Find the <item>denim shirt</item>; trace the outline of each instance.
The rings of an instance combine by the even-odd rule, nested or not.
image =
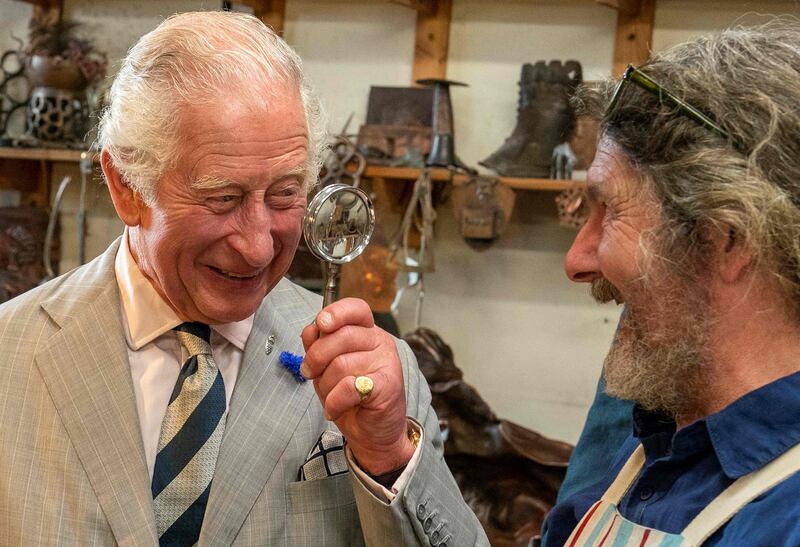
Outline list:
[[[780,379],[747,394],[719,412],[699,420],[676,432],[675,422],[664,416],[635,407],[633,411],[634,431],[622,447],[609,474],[599,474],[599,482],[559,503],[548,516],[543,529],[545,547],[562,546],[588,508],[602,496],[637,445],[641,443],[645,449],[646,463],[638,479],[620,503],[619,510],[625,518],[647,527],[679,535],[700,511],[737,479],[764,466],[800,441],[800,372]],[[796,473],[744,507],[722,528],[709,538],[704,545],[791,547],[800,546],[800,473]]]

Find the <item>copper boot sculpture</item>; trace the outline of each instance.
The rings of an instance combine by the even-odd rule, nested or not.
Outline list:
[[[522,66],[519,88],[517,123],[511,135],[498,150],[479,163],[503,176],[539,178],[550,178],[554,148],[568,140],[575,127],[575,115],[568,101],[582,80],[582,69],[578,61],[570,60],[563,64],[558,60],[549,62],[539,61],[535,64],[526,63]]]

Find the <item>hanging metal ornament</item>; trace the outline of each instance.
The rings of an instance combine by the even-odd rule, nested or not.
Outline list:
[[[424,284],[424,273],[434,272],[433,231],[436,214],[433,204],[433,183],[431,173],[432,167],[444,167],[452,171],[463,168],[461,162],[457,159],[454,149],[454,129],[452,105],[449,90],[451,85],[466,86],[463,83],[440,79],[417,80],[417,83],[434,87],[431,152],[426,160],[426,164],[415,182],[411,198],[405,212],[400,226],[390,245],[388,265],[393,268],[415,274],[414,279],[409,285],[417,287],[417,296],[414,328],[420,328],[425,293]],[[419,246],[413,250],[409,242],[413,230],[419,233]],[[399,301],[401,294],[394,300]]]

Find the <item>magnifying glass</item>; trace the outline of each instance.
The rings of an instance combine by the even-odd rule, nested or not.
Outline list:
[[[351,262],[362,253],[370,241],[375,225],[375,211],[370,199],[362,190],[343,184],[325,185],[309,203],[304,219],[303,232],[308,247],[314,255],[325,263],[325,282],[323,294],[323,308],[338,299],[340,270],[341,265]]]

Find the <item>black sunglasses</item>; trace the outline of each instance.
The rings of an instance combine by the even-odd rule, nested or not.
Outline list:
[[[626,83],[630,82],[658,97],[660,102],[670,104],[678,108],[681,112],[724,138],[729,139],[729,134],[701,111],[682,100],[632,65],[628,65],[627,69],[615,88],[612,98],[606,110],[604,117],[608,117],[615,109]]]

